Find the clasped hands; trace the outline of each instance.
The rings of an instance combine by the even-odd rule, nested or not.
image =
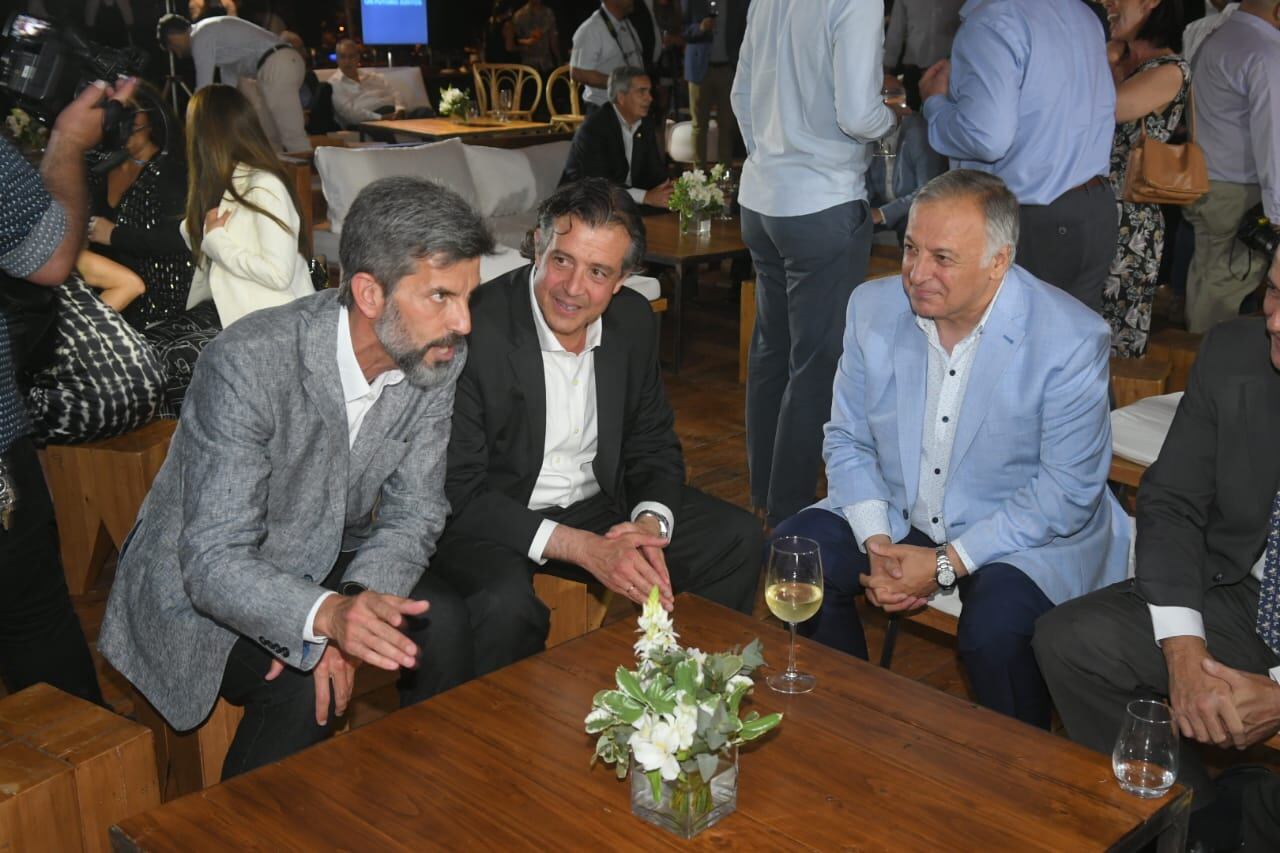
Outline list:
[[[544,551],[545,556],[579,566],[589,572],[606,587],[637,603],[644,603],[652,586],[658,586],[660,604],[669,611],[673,608],[673,593],[663,550],[669,541],[661,536],[657,522],[653,518],[641,517],[638,521],[615,524],[603,536],[563,525],[557,526]]]
[[[870,572],[859,577],[868,601],[888,613],[894,613],[915,610],[925,606],[929,598],[940,589],[936,581],[937,562],[936,549],[902,544],[894,544],[886,534],[867,537],[865,544],[870,564]],[[947,546],[950,559],[958,577],[967,574],[967,569],[951,546]]]
[[[356,669],[364,662],[389,671],[402,667],[411,668],[416,665],[418,647],[399,630],[408,616],[420,616],[428,610],[429,603],[365,590],[355,596],[331,595],[322,602],[316,614],[312,630],[318,635],[329,638],[329,643],[312,673],[315,680],[316,720],[319,726],[327,723],[331,696],[337,715],[341,717],[350,701]],[[264,679],[271,682],[284,671],[284,663],[274,658]]]
[[[1204,743],[1243,750],[1272,736],[1280,729],[1280,686],[1267,676],[1234,669],[1215,660],[1208,652],[1204,640],[1194,636],[1167,637],[1160,643],[1167,662],[1169,675],[1169,697],[1174,720],[1183,736]]]

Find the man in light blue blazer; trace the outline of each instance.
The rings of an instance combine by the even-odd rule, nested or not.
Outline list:
[[[1129,532],[1124,514],[1106,487],[1111,441],[1108,408],[1109,334],[1107,324],[1077,301],[1013,264],[1018,235],[1018,202],[998,177],[971,170],[956,170],[931,180],[916,197],[908,222],[902,276],[863,284],[849,300],[843,353],[835,379],[831,419],[824,429],[829,497],[779,525],[774,536],[798,535],[815,539],[821,548],[828,590],[821,612],[802,629],[822,643],[866,658],[866,646],[854,601],[858,591],[889,613],[920,608],[938,590],[957,586],[963,605],[958,634],[959,653],[980,704],[1047,729],[1052,706],[1030,645],[1035,620],[1055,605],[1125,577]]]

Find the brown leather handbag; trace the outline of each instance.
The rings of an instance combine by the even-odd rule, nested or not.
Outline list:
[[[1144,116],[1141,127],[1141,137],[1130,153],[1123,195],[1126,202],[1178,205],[1190,205],[1209,191],[1209,181],[1204,153],[1195,141],[1195,115],[1193,93],[1188,89],[1189,132],[1187,141],[1180,144],[1173,144],[1152,139],[1147,136]]]

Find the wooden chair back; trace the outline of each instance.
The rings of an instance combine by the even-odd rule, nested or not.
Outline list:
[[[535,68],[522,64],[476,63],[472,65],[478,109],[483,114],[491,114],[497,110],[499,102],[499,92],[505,89],[513,92],[511,110],[508,114],[509,118],[531,121],[542,99],[543,83],[541,76]]]
[[[572,130],[583,120],[581,105],[581,85],[570,78],[570,67],[567,63],[555,69],[549,76],[546,83],[546,94],[548,109],[551,115],[551,123],[561,129]],[[555,88],[559,83],[567,90],[567,99],[569,106],[569,113],[557,112],[557,103],[554,97]]]

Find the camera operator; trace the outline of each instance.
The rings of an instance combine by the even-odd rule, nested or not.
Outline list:
[[[42,680],[74,695],[102,704],[102,697],[91,658],[65,586],[51,500],[28,431],[27,418],[15,378],[8,319],[0,312],[0,589],[0,678],[11,693]],[[123,100],[131,94],[135,84],[129,80],[114,90],[99,82],[89,87],[56,118],[39,175],[7,140],[0,139],[0,286],[9,288],[14,278],[54,287],[66,280],[87,234],[87,179],[84,154],[103,137],[104,95]]]

